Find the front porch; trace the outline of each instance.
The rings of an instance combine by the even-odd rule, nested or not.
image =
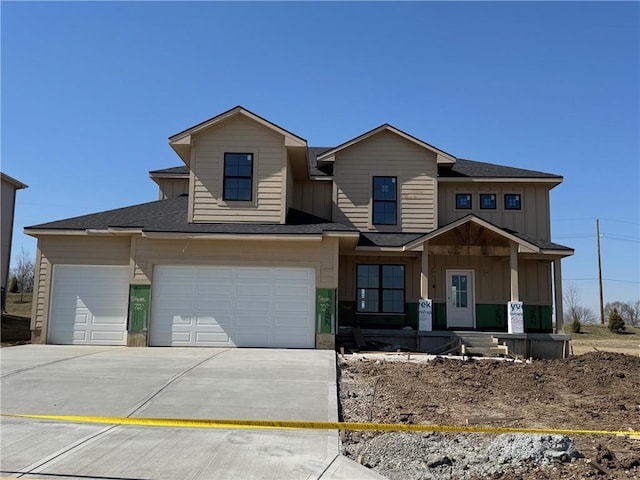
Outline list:
[[[543,240],[532,239],[513,231],[499,227],[475,216],[469,215],[427,234],[404,234],[362,233],[357,245],[340,247],[337,315],[338,341],[347,341],[354,331],[365,336],[361,344],[399,345],[416,351],[438,353],[465,333],[466,344],[481,343],[488,339],[508,346],[515,354],[523,356],[560,357],[566,354],[568,337],[563,335],[561,259],[573,253],[572,249]]]
[[[356,327],[339,327],[335,345],[350,351],[360,351],[375,350],[419,352],[436,355],[454,355],[503,356],[540,359],[565,358],[570,354],[570,335],[545,333],[523,333],[519,334],[491,331],[486,332],[446,330],[428,332],[415,330],[363,329]]]

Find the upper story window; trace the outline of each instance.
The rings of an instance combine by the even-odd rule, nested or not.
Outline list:
[[[373,206],[372,223],[375,225],[393,225],[397,224],[397,181],[396,177],[376,176],[373,179]]]
[[[457,195],[456,193],[456,209],[471,209],[472,207],[472,195],[466,193],[462,194],[458,193]]]
[[[483,209],[496,209],[496,195],[494,194],[480,194],[480,208]]]
[[[253,153],[224,153],[224,173],[223,200],[228,201],[252,201],[253,174]]]
[[[521,194],[504,194],[504,206],[505,210],[521,210]]]
[[[357,311],[363,313],[405,313],[405,269],[404,265],[359,264],[357,268],[356,276],[357,300]]]

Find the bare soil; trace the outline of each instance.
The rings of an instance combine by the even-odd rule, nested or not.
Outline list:
[[[30,343],[31,334],[30,329],[30,318],[6,314],[2,314],[0,336],[0,346],[4,347],[9,346],[20,345]]]
[[[466,361],[441,357],[421,362],[384,360],[398,356],[370,355],[371,359],[348,354],[339,360],[339,392],[342,418],[346,421],[420,424],[508,426],[534,428],[607,430],[640,430],[640,357],[610,352],[593,352],[564,359],[544,360],[522,363],[484,359]],[[444,452],[447,441],[470,446],[495,441],[495,434],[420,434],[364,432],[345,432],[343,447],[346,454],[390,478],[457,478],[441,462],[452,464],[454,460],[445,456],[438,462],[416,456],[416,448],[438,442]],[[581,458],[562,458],[543,464],[532,461],[505,465],[489,478],[525,479],[640,478],[640,437],[623,436],[577,435],[571,438]],[[423,436],[419,440],[406,435]]]

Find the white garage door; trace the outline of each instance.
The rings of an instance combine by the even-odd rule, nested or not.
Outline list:
[[[125,345],[127,340],[126,334],[129,280],[129,268],[117,266],[55,266],[53,273],[52,298],[50,312],[49,343],[60,344],[118,345]]]
[[[152,319],[150,329],[150,346],[189,346],[299,348],[313,348],[315,344],[314,315],[315,309],[315,271],[311,268],[191,267],[187,266],[156,266],[154,272],[154,280],[152,288]]]

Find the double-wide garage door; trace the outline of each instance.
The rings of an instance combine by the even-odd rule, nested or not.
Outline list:
[[[313,348],[315,344],[314,318],[315,312],[315,270],[309,268],[199,267],[195,266],[155,266],[152,290],[152,318],[150,324],[150,346],[218,346],[293,348]]]

